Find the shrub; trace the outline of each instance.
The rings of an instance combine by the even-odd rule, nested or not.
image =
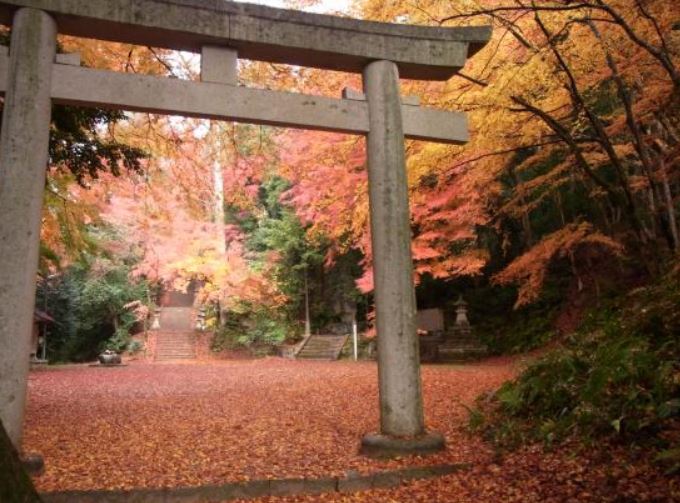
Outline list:
[[[480,415],[485,414],[483,430],[501,446],[511,447],[525,440],[541,439],[548,444],[573,436],[588,440],[605,437],[614,437],[626,442],[652,441],[667,450],[664,460],[673,460],[675,450],[662,433],[675,424],[680,414],[680,317],[677,307],[680,303],[680,284],[675,277],[669,277],[660,284],[636,291],[604,308],[593,311],[580,330],[565,340],[563,344],[532,364],[515,380],[507,383],[497,391],[491,407],[475,411],[471,418],[475,427],[480,428]]]
[[[121,351],[126,349],[130,341],[130,333],[137,320],[135,312],[127,307],[132,303],[141,304],[148,302],[148,282],[130,279],[130,269],[128,265],[114,263],[104,259],[99,259],[91,264],[83,262],[74,264],[60,273],[39,285],[37,304],[47,310],[55,320],[48,335],[48,356],[51,361],[84,361],[92,359],[103,349]]]
[[[225,349],[235,349],[241,347],[247,347],[258,351],[265,347],[274,348],[295,335],[295,327],[288,323],[284,314],[276,311],[243,306],[241,310],[228,312],[222,326],[217,329],[213,339],[212,348],[216,352]]]

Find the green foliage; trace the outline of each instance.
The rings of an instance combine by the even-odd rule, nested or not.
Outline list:
[[[134,301],[147,302],[149,286],[146,281],[135,281],[130,279],[130,266],[125,264],[117,264],[101,258],[91,263],[83,262],[72,265],[59,274],[51,276],[39,283],[37,305],[46,310],[55,320],[48,337],[48,356],[51,361],[83,361],[92,360],[103,348],[118,351],[126,350],[130,341],[130,332],[137,321],[136,316],[126,305]]]
[[[559,309],[561,300],[560,289],[556,287],[547,289],[540,301],[516,310],[512,308],[516,297],[516,292],[515,288],[495,287],[486,287],[470,293],[467,298],[470,304],[471,318],[476,320],[475,329],[484,343],[489,347],[491,352],[495,354],[503,354],[525,352],[543,346],[555,337],[556,333],[554,326],[554,322]]]
[[[655,461],[666,468],[666,474],[670,475],[674,475],[680,473],[680,448],[676,447],[676,448],[667,449],[662,451],[656,456]]]
[[[247,248],[256,254],[262,264],[270,262],[272,253],[277,257],[274,277],[279,290],[290,300],[283,309],[288,324],[292,324],[303,317],[305,293],[307,287],[313,288],[313,272],[321,266],[323,259],[323,246],[309,242],[305,227],[292,209],[281,202],[281,196],[289,187],[289,182],[277,176],[272,176],[263,182],[260,188],[259,201],[264,211],[255,226],[251,220],[246,221],[244,230],[248,232]],[[274,327],[263,327],[258,338],[267,338],[266,334]],[[276,314],[268,313],[268,316],[276,318]],[[259,319],[259,313],[254,313],[254,318]]]
[[[662,433],[673,425],[680,416],[680,317],[677,307],[680,303],[680,283],[673,275],[657,285],[635,291],[625,298],[592,312],[580,330],[565,341],[562,346],[551,351],[530,365],[516,380],[506,383],[496,394],[487,432],[501,445],[512,446],[524,440],[539,439],[548,444],[573,436],[589,440],[605,437],[613,437],[629,443],[652,439],[668,449],[660,457],[672,465],[669,469],[678,469],[673,460],[677,447],[666,445]]]
[[[233,311],[229,312],[221,327],[216,331],[212,344],[212,350],[217,351],[228,349],[248,348],[257,353],[261,352],[264,348],[271,348],[280,344],[295,334],[295,327],[289,323],[281,313],[273,312],[250,305],[243,305],[239,311]]]
[[[114,138],[107,139],[102,133],[109,126],[126,119],[124,112],[87,107],[81,107],[54,105],[52,109],[49,146],[50,166],[69,170],[81,185],[86,185],[87,177],[97,179],[99,172],[110,172],[118,177],[123,169],[140,172],[142,169],[140,160],[148,156],[144,151],[119,142]],[[0,32],[0,45],[9,46],[11,32],[3,28]]]
[[[70,171],[81,185],[85,185],[88,178],[96,179],[99,172],[109,171],[117,177],[121,174],[122,169],[139,172],[142,170],[140,160],[146,157],[144,151],[101,136],[100,131],[107,126],[126,119],[122,112],[90,108],[68,107],[55,105],[53,109],[49,149],[50,165],[60,169],[64,168]]]

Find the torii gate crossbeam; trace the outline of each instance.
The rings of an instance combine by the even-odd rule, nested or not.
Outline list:
[[[445,80],[455,74],[490,37],[489,27],[433,28],[370,22],[217,0],[0,0],[0,22],[13,25],[9,56],[0,53],[0,93],[5,93],[0,151],[0,416],[14,444],[20,449],[28,369],[29,344],[35,293],[42,201],[48,155],[50,113],[52,102],[344,132],[367,135],[369,188],[375,292],[381,423],[380,434],[364,436],[362,447],[365,453],[391,454],[434,451],[445,445],[441,435],[426,432],[424,425],[411,251],[411,237],[404,146],[404,137],[450,143],[464,143],[469,138],[463,114],[422,108],[399,95],[399,78]],[[55,56],[57,33],[198,52],[202,55],[201,82],[83,69],[71,57]],[[237,57],[362,73],[365,96],[354,91],[339,99],[237,87]]]

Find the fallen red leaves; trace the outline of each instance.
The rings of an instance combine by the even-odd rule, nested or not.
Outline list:
[[[406,464],[405,460],[375,461],[356,454],[362,433],[377,430],[377,369],[374,363],[302,362],[268,359],[247,361],[167,365],[134,364],[127,367],[106,369],[85,367],[47,370],[31,374],[25,440],[26,449],[43,453],[48,470],[37,482],[40,490],[151,487],[207,484],[256,478],[342,475],[348,470],[369,471]],[[458,401],[469,403],[479,392],[495,387],[512,375],[511,365],[503,364],[494,366],[432,367],[423,369],[427,419],[431,428],[444,432],[451,446],[445,453],[408,463],[430,463],[474,461],[489,452],[480,443],[468,440],[459,430],[467,413]]]
[[[349,470],[368,472],[408,465],[469,462],[473,469],[439,479],[412,482],[393,490],[378,490],[350,495],[265,500],[274,501],[472,501],[588,500],[590,495],[612,494],[657,495],[664,479],[650,469],[612,465],[614,476],[580,458],[559,453],[545,454],[535,447],[511,455],[501,464],[495,464],[491,447],[464,432],[467,414],[462,404],[470,404],[479,393],[494,388],[514,374],[512,360],[499,360],[460,367],[428,366],[422,370],[428,427],[445,433],[448,443],[446,452],[424,458],[373,460],[356,454],[361,433],[377,430],[377,370],[374,363],[304,362],[269,359],[264,360],[165,365],[136,364],[126,367],[106,369],[83,367],[45,370],[31,374],[25,438],[25,449],[45,455],[46,473],[35,481],[41,491],[188,486],[267,478],[341,476]]]

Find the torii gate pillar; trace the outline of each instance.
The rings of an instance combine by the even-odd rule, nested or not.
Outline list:
[[[0,253],[2,264],[2,283],[0,287],[0,384],[0,417],[16,449],[21,450],[22,431],[29,365],[31,323],[33,318],[43,195],[47,165],[51,110],[51,83],[53,64],[55,60],[57,28],[54,19],[43,11],[24,7],[15,13],[12,30],[9,79],[5,96],[0,143]]]
[[[368,102],[370,131],[367,140],[370,213],[378,347],[378,362],[380,405],[380,433],[367,435],[362,441],[362,453],[384,455],[434,451],[445,447],[442,435],[425,433],[416,319],[416,307],[411,250],[411,232],[401,99],[399,88],[398,68],[395,63],[383,60],[370,63],[363,72],[364,90]]]

